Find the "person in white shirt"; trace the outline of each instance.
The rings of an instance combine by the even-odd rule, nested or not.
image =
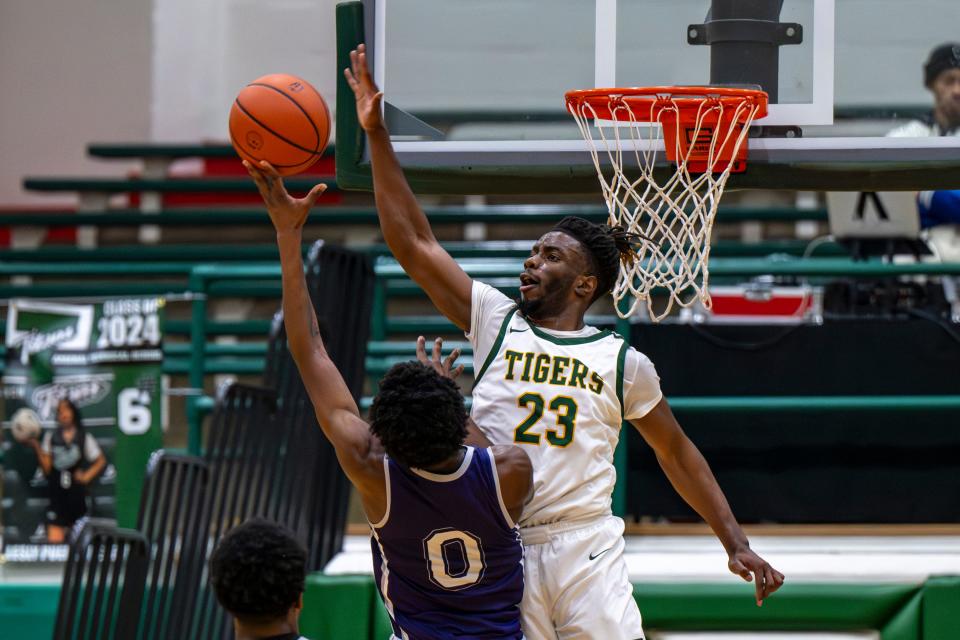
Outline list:
[[[619,336],[584,324],[584,314],[593,302],[610,291],[622,258],[633,256],[630,234],[578,218],[567,218],[536,241],[520,275],[521,300],[517,304],[490,286],[473,281],[438,243],[396,160],[380,109],[382,95],[369,77],[363,45],[351,53],[352,66],[344,72],[355,94],[358,117],[369,141],[377,207],[384,239],[406,272],[422,287],[440,311],[465,332],[473,345],[476,367],[472,417],[492,443],[522,445],[529,454],[534,470],[534,493],[519,522],[524,548],[525,591],[521,607],[523,630],[527,638],[601,638],[611,640],[643,638],[643,628],[624,559],[623,521],[611,514],[611,497],[616,478],[613,457],[623,419],[629,421],[652,447],[674,488],[708,522],[728,553],[730,570],[747,581],[755,580],[757,605],[781,585],[784,577],[752,550],[703,456],[683,432],[662,395],[654,365]]]
[[[939,136],[960,137],[960,43],[947,43],[934,48],[924,66],[924,85],[933,93],[934,103],[932,112],[926,118],[911,121],[894,129],[887,134],[892,137],[932,137]],[[938,230],[933,239],[942,252],[960,259],[960,247],[956,225],[960,225],[960,190],[920,191],[917,200],[921,228],[928,229],[947,226],[952,228]]]

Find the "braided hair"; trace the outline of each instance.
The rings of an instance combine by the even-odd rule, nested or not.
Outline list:
[[[552,230],[565,233],[578,241],[584,247],[589,263],[588,274],[597,276],[598,285],[591,303],[612,290],[617,278],[621,263],[631,265],[637,256],[634,247],[642,239],[639,235],[628,232],[621,226],[611,226],[604,224],[597,224],[576,216],[566,216]]]

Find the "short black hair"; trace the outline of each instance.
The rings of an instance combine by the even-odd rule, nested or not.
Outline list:
[[[382,379],[370,410],[370,426],[372,433],[379,438],[388,456],[407,467],[424,468],[440,463],[452,456],[463,443],[467,435],[466,426],[467,414],[462,395],[454,380],[441,375],[431,368],[418,362],[412,361],[394,365]]]
[[[934,82],[941,73],[950,69],[960,68],[960,43],[950,42],[935,47],[930,53],[927,61],[924,66],[924,84],[928,89],[932,86]]]
[[[591,303],[612,290],[618,275],[621,261],[631,263],[635,256],[634,245],[640,240],[640,236],[628,232],[622,227],[594,223],[576,216],[566,216],[552,230],[562,232],[577,240],[584,247],[588,262],[588,274],[597,276],[598,285]]]
[[[306,551],[290,531],[278,524],[261,518],[252,518],[230,530],[218,543],[210,559],[210,581],[217,599],[221,605],[241,622],[263,624],[283,619],[298,600],[305,588],[306,566]]]

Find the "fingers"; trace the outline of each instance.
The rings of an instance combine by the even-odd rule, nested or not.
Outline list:
[[[753,579],[751,572],[738,560],[734,560],[729,563],[729,567],[732,572],[738,575],[747,582],[751,582]]]
[[[304,198],[306,204],[308,208],[313,206],[318,198],[323,193],[327,190],[327,184],[319,183],[312,188]]]
[[[444,361],[444,367],[448,370],[452,368],[455,361],[460,355],[460,349],[458,348],[452,351],[447,357]]]
[[[266,201],[269,197],[269,189],[264,176],[259,170],[246,160],[243,160],[242,163],[255,183],[262,197]]]
[[[369,73],[369,68],[367,64],[365,44],[361,43],[357,49],[357,63],[359,72],[357,75],[360,80],[363,84],[365,88],[373,88],[373,83]]]
[[[765,579],[764,599],[779,589],[782,585],[784,581],[784,575],[778,571],[772,568],[769,564],[765,564],[763,568]]]
[[[360,86],[358,82],[350,69],[344,69],[344,75],[347,81],[348,85],[356,96],[360,94]]]
[[[350,58],[351,62],[350,73],[356,86],[354,90],[358,93],[363,93],[367,88],[365,78],[368,75],[365,68],[366,62],[365,51],[365,47],[362,43],[358,48],[350,52]]]
[[[454,363],[461,354],[460,348],[455,349],[445,358],[442,357],[442,352],[443,338],[437,337],[433,342],[431,355],[427,356],[424,336],[418,336],[416,344],[416,352],[417,358],[421,363],[433,367],[437,372],[446,377],[455,378],[464,372],[464,365],[460,365],[452,369]]]
[[[350,70],[355,79],[358,78],[360,74],[358,60],[359,62],[359,45],[357,49],[351,50],[350,55],[349,53],[351,63]]]
[[[345,76],[351,89],[358,95],[367,92],[373,94],[378,93],[376,86],[370,74],[366,56],[366,49],[365,44],[361,44],[355,50],[350,51],[350,68],[344,70]]]
[[[765,590],[765,578],[762,570],[756,572],[755,588],[756,596],[756,603],[758,607],[762,606]]]
[[[261,169],[269,178],[273,178],[279,180],[283,180],[279,173],[269,162],[265,160],[261,160],[260,163]]]
[[[282,179],[277,171],[270,163],[265,160],[261,160],[258,168],[264,181],[268,196],[274,199],[280,195],[278,191],[283,191]]]

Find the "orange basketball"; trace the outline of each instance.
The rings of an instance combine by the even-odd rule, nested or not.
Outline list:
[[[232,106],[229,118],[229,127],[232,144],[240,157],[256,165],[262,160],[269,161],[282,176],[294,175],[305,171],[319,159],[328,143],[330,131],[330,114],[325,101],[312,85],[300,78],[286,74],[270,74],[254,80],[239,93]]]

